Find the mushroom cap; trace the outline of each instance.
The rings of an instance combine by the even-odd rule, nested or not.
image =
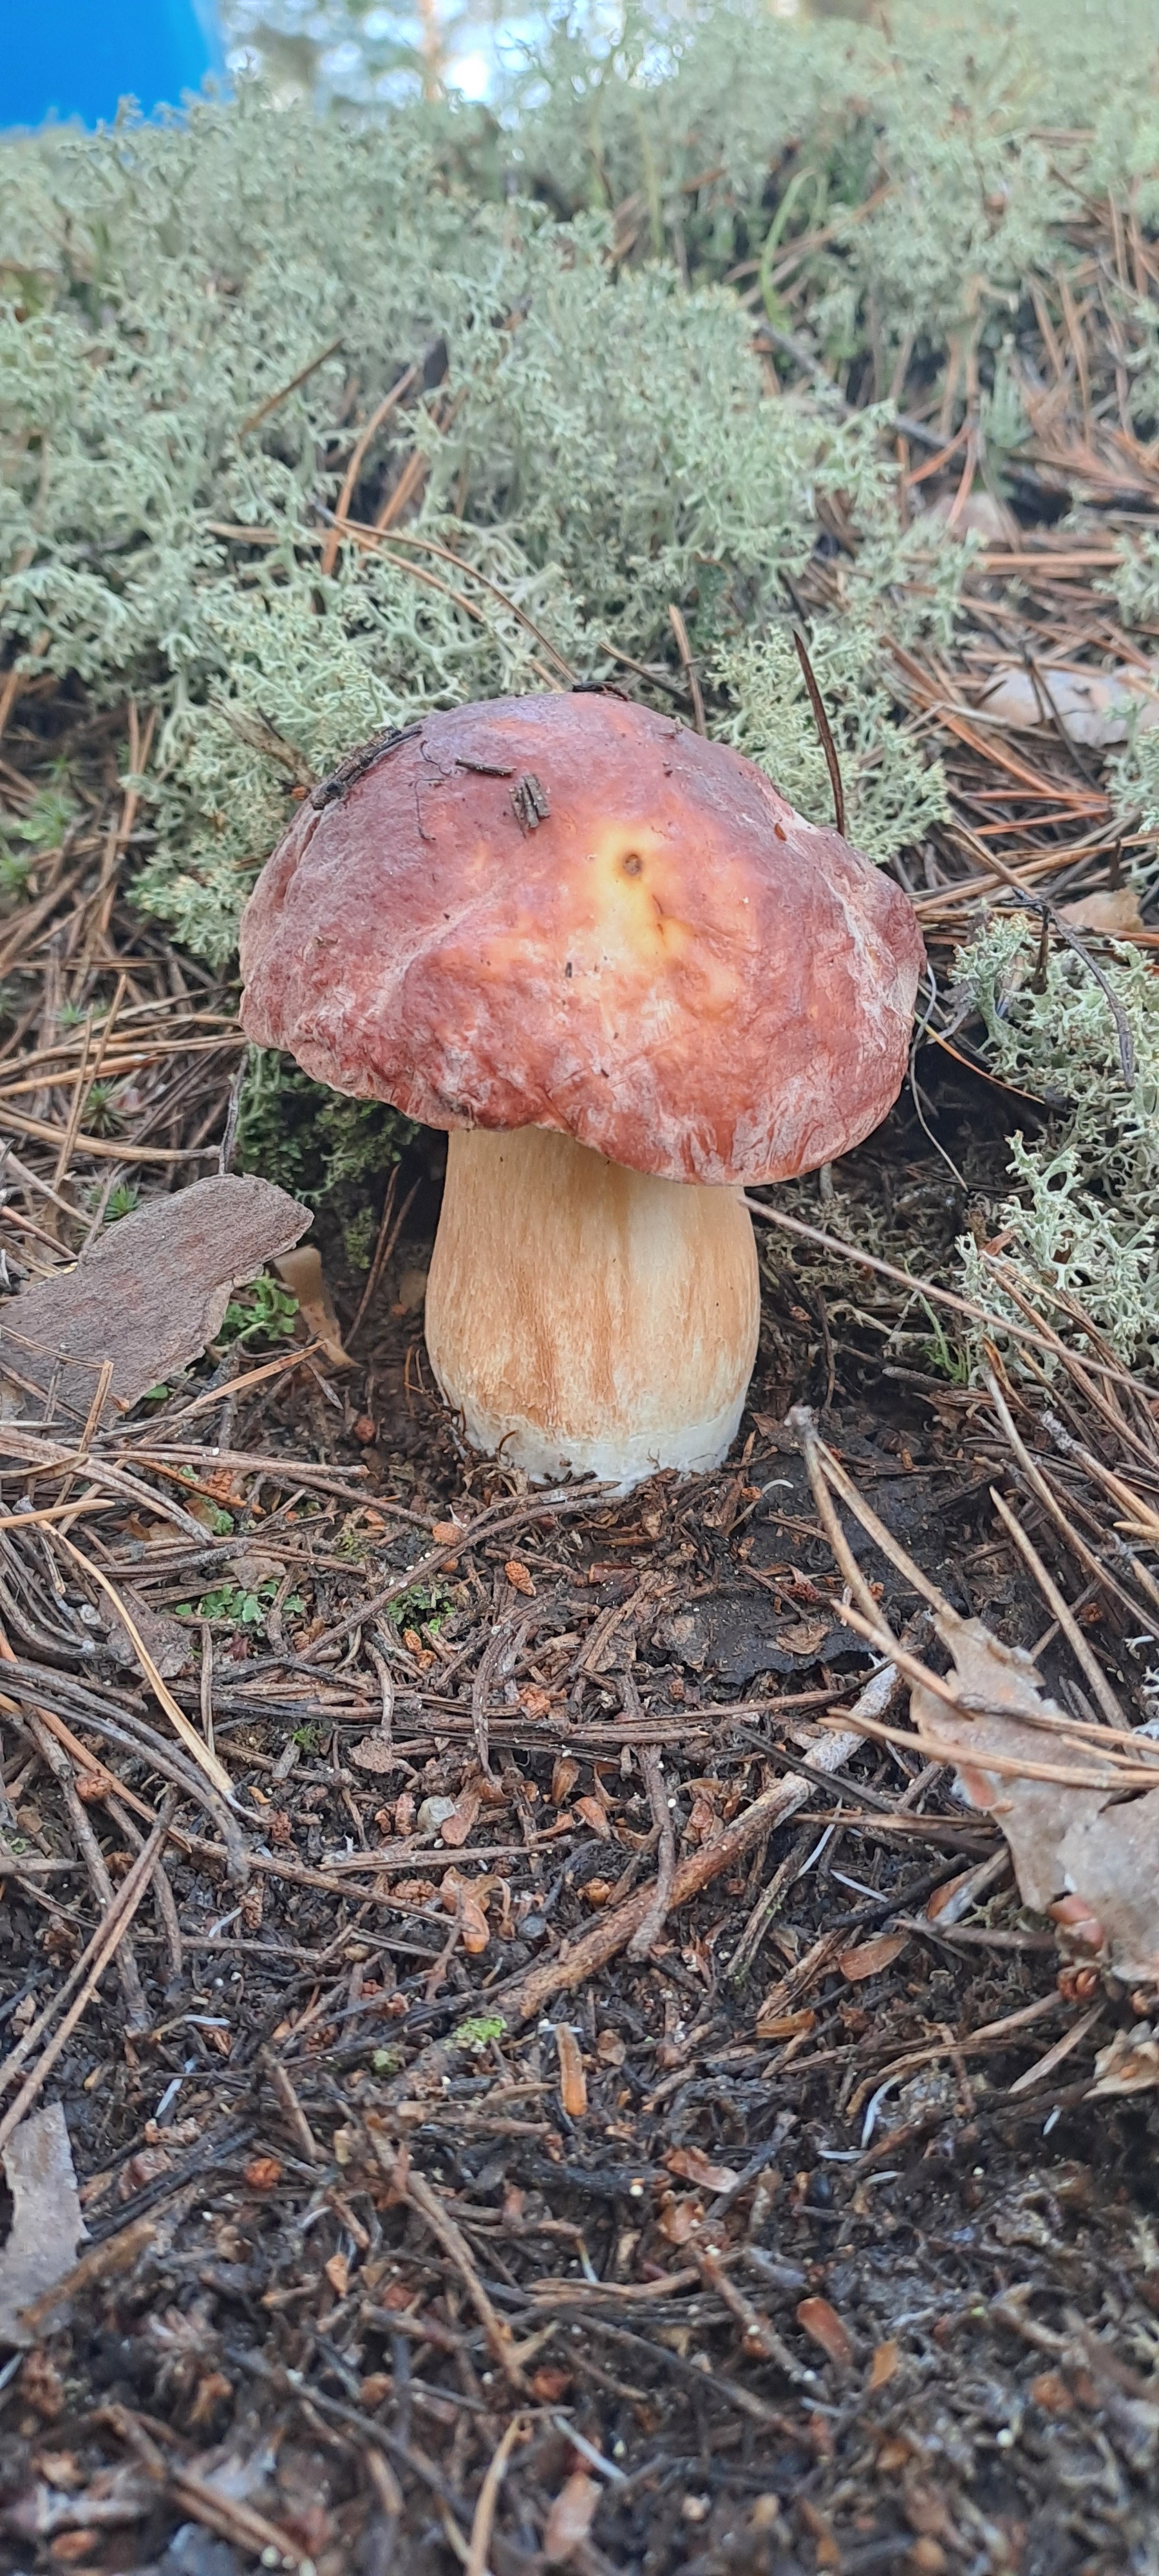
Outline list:
[[[242,922],[243,1028],[256,1043],[288,1049],[309,1074],[354,1097],[383,1099],[434,1128],[559,1129],[626,1167],[685,1182],[749,1184],[786,1178],[847,1152],[883,1119],[903,1081],[922,944],[910,904],[896,886],[833,830],[807,823],[747,758],[613,694],[579,692],[466,704],[364,748],[310,794],[259,878]]]

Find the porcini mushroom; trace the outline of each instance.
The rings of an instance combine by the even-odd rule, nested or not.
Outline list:
[[[911,909],[901,892],[834,831],[807,823],[746,758],[612,694],[576,693],[467,704],[364,747],[309,796],[260,877],[242,923],[243,1027],[258,1044],[288,1048],[309,1074],[354,1097],[382,1099],[449,1135],[446,1189],[428,1284],[425,1339],[435,1375],[469,1442],[544,1478],[584,1470],[627,1485],[662,1467],[701,1471],[720,1462],[737,1429],[758,1343],[759,1277],[744,1185],[793,1177],[844,1154],[880,1122],[901,1088],[922,947]]]

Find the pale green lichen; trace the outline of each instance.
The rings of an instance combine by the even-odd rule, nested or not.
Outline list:
[[[1038,928],[1024,917],[995,916],[959,956],[960,983],[984,1018],[990,1063],[1013,1084],[1052,1103],[1045,1134],[1012,1139],[1011,1174],[1019,1189],[996,1213],[1007,1256],[1029,1279],[1076,1302],[1123,1359],[1154,1362],[1159,1354],[1159,983],[1139,953],[1100,947],[1099,968],[1112,990],[1130,1043],[1125,1079],[1119,1024],[1086,961],[1064,945],[1052,945],[1043,979],[1037,974]],[[970,1293],[1001,1309],[1000,1288],[978,1245],[968,1238],[962,1247]]]

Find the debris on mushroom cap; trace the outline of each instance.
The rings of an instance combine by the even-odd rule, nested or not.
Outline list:
[[[353,1096],[385,1098],[432,1127],[557,1128],[627,1167],[686,1182],[750,1183],[788,1177],[846,1152],[880,1122],[901,1088],[922,944],[905,896],[833,830],[805,822],[751,762],[664,717],[606,694],[500,699],[442,713],[356,754],[304,804],[255,888],[242,925],[243,1022],[251,1039],[289,1049],[310,1074]]]

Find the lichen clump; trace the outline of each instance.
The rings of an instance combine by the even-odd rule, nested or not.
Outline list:
[[[998,1212],[998,1240],[1028,1278],[1080,1307],[1123,1359],[1159,1362],[1159,979],[1139,954],[1099,950],[1100,983],[1082,956],[1056,942],[1041,965],[1038,928],[1031,920],[997,915],[959,956],[962,983],[983,1017],[991,1062],[1011,1084],[1045,1102],[1045,1115],[1037,1132],[1012,1139],[1011,1166],[1019,1191]],[[963,1246],[970,1291],[1002,1309],[1001,1288],[972,1241]],[[1066,1323],[1065,1307],[1054,1312],[1055,1328]]]

